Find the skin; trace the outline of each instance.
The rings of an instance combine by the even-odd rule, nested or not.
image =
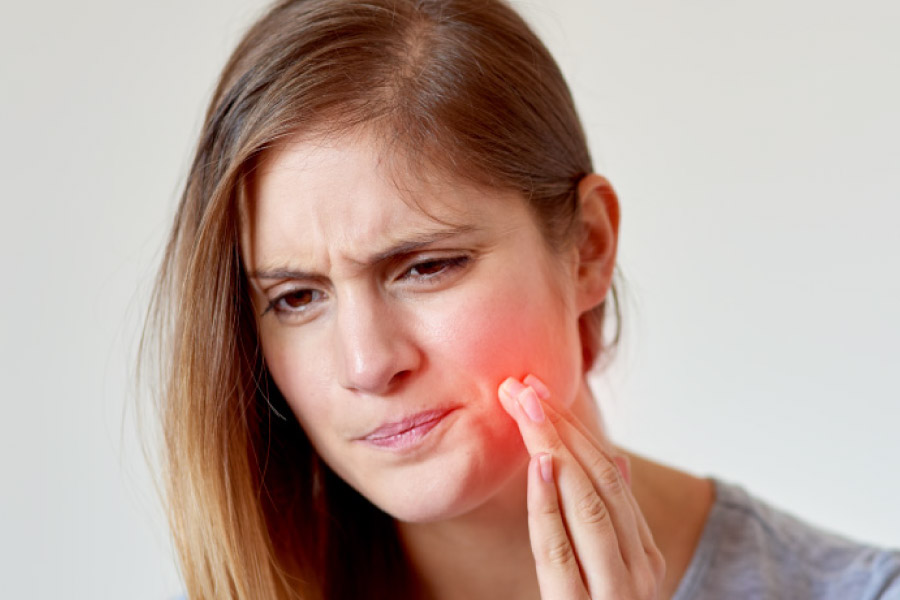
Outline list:
[[[371,137],[363,133],[327,141],[296,139],[270,152],[258,170],[249,205],[243,210],[242,253],[249,275],[263,350],[269,371],[322,458],[353,487],[398,521],[400,534],[426,596],[437,598],[568,597],[571,590],[605,594],[593,597],[659,597],[663,584],[663,556],[631,490],[627,457],[606,439],[583,375],[577,317],[602,302],[612,281],[618,226],[618,204],[606,180],[590,175],[578,186],[587,234],[579,245],[562,252],[550,252],[525,202],[512,193],[481,189],[434,175],[417,173],[414,177],[392,168]],[[359,439],[383,424],[436,408],[453,410],[413,450],[395,453]],[[619,526],[600,531],[594,521],[563,529],[563,515],[573,510],[572,497],[593,493]],[[516,399],[497,390],[523,380],[534,385],[525,387],[549,418],[537,423],[524,417]],[[571,546],[574,565],[546,559],[549,546],[564,538]],[[540,478],[539,456],[550,456],[561,480]],[[649,556],[644,562],[613,560],[619,539],[628,557]],[[614,481],[613,472],[623,476],[608,494],[598,482]],[[670,552],[674,558],[685,544],[679,539]],[[666,515],[656,526],[665,531]]]

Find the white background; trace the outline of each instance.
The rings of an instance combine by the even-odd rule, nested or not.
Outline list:
[[[592,142],[597,168],[615,183],[622,203],[620,264],[627,280],[625,340],[617,363],[593,382],[617,440],[646,455],[701,475],[717,475],[814,523],[875,544],[900,546],[900,434],[900,385],[897,380],[900,286],[900,4],[892,0],[670,1],[530,0],[518,3],[551,47],[569,78]],[[168,598],[180,590],[163,520],[138,449],[132,421],[134,351],[152,276],[213,82],[228,53],[262,4],[232,0],[133,2],[4,2],[0,19],[0,159],[3,211],[0,220],[0,365],[2,404],[0,423],[0,578],[5,598]]]

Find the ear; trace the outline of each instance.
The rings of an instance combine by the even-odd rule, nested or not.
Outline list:
[[[579,182],[577,192],[581,210],[581,231],[578,240],[577,291],[577,306],[579,314],[589,311],[603,302],[611,286],[616,259],[620,214],[617,196],[608,180],[598,174],[589,174]]]

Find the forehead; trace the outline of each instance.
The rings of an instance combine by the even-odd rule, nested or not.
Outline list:
[[[461,179],[454,179],[435,168],[415,167],[417,163],[387,152],[373,136],[346,135],[336,138],[293,139],[268,152],[255,170],[242,213],[242,247],[255,264],[285,262],[289,260],[330,264],[337,260],[359,260],[386,245],[409,237],[454,229],[458,230],[492,228],[512,230],[519,226],[513,214],[525,204],[514,192],[483,189]]]

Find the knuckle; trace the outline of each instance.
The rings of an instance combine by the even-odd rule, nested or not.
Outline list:
[[[536,514],[544,517],[556,515],[559,515],[561,520],[561,511],[558,502],[547,500],[549,501],[541,502],[535,507]]]
[[[565,565],[575,560],[574,551],[566,533],[562,532],[547,538],[540,547],[540,551],[536,553],[536,562],[545,565],[552,565],[554,566]]]
[[[545,435],[543,443],[543,451],[557,457],[563,456],[566,449],[560,437],[554,433],[553,435]]]
[[[603,455],[599,453],[593,457],[589,468],[598,484],[604,492],[608,492],[614,494],[619,493],[623,488],[623,483],[619,474],[618,468]]]
[[[578,519],[585,524],[599,524],[608,521],[609,515],[607,508],[597,493],[593,489],[590,492],[582,496],[576,503],[576,514]]]

